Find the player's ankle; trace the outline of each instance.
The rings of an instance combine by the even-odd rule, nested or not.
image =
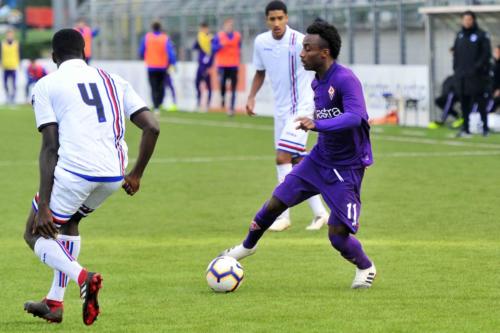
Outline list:
[[[80,273],[78,277],[78,283],[80,286],[84,284],[88,276],[88,271],[84,268],[83,268]]]

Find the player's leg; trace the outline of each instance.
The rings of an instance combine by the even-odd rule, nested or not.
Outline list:
[[[63,317],[63,304],[66,288],[70,280],[66,274],[58,270],[54,270],[52,285],[46,297],[41,302],[30,301],[25,303],[25,310],[29,313],[42,318],[50,322],[54,322],[58,323],[62,321]],[[77,213],[67,222],[59,227],[59,232],[57,239],[73,257],[77,260],[80,252],[80,246],[81,242],[78,230],[78,223],[82,216]]]
[[[461,132],[457,135],[460,137],[470,137],[469,124],[469,118],[472,108],[472,101],[471,96],[463,95],[460,98],[461,105],[463,117],[463,123]]]
[[[76,281],[81,286],[85,285],[90,274],[86,269],[82,267],[62,244],[61,241],[50,238],[47,239],[42,237],[37,233],[33,233],[33,229],[35,221],[35,209],[32,209],[27,220],[24,238],[27,243],[33,250],[36,256],[45,264],[55,270],[62,272],[72,280]],[[52,300],[46,298],[40,302],[27,302],[24,307],[27,312],[51,322],[62,322],[62,301]]]
[[[231,68],[229,71],[229,75],[231,90],[231,104],[229,112],[231,116],[235,114],[235,112],[236,92],[237,88],[238,74],[238,68]]]
[[[364,173],[364,169],[350,170],[332,170],[326,168],[322,171],[325,185],[320,192],[331,209],[331,214],[328,222],[329,228],[329,238],[332,246],[347,260],[356,266],[356,275],[351,288],[369,288],[371,285],[376,274],[375,266],[365,253],[359,240],[353,236],[357,231],[359,227],[359,218],[361,210],[360,191]]]
[[[312,185],[303,179],[291,173],[274,191],[270,200],[264,204],[260,210],[258,211],[250,225],[248,233],[242,244],[235,246],[222,252],[221,255],[228,255],[238,260],[248,256],[254,253],[258,242],[265,232],[274,222],[280,214],[287,209],[301,202],[318,193],[317,189]]]
[[[227,69],[222,67],[223,68],[219,68],[218,72],[219,76],[220,84],[219,82],[220,87],[221,101],[221,108],[224,109],[225,107],[225,101],[226,87],[227,73]]]
[[[60,227],[58,239],[46,239],[36,234],[32,234],[31,229],[33,225],[35,213],[38,209],[38,199],[36,195],[32,205],[33,211],[28,220],[25,239],[35,253],[43,262],[56,271],[52,287],[47,296],[42,302],[28,302],[24,305],[26,311],[47,320],[58,322],[62,321],[62,305],[65,288],[68,282],[68,277],[79,284],[82,299],[86,302],[91,304],[96,297],[102,281],[100,274],[89,272],[80,265],[71,253],[78,254],[80,249],[80,238],[78,232],[78,222],[85,214],[78,208],[82,206],[82,201],[89,197],[95,187],[95,183],[87,181],[60,168],[56,167],[50,205],[54,221]],[[94,307],[87,311],[93,319],[83,321],[88,325],[92,324],[98,314],[98,309]],[[58,318],[53,318],[54,310],[58,305],[61,311]]]
[[[282,184],[286,176],[291,172],[292,168],[292,156],[288,153],[280,150],[276,150],[276,165],[278,184]],[[286,209],[279,215],[269,229],[269,230],[279,232],[288,229],[291,225],[290,210]]]
[[[276,152],[276,159],[275,159],[277,175],[278,184],[281,184],[284,180],[287,174],[291,173],[292,167],[292,155],[290,152],[280,149],[279,145],[279,141],[282,133],[285,127],[287,122],[286,118],[275,117],[274,122],[274,140]],[[287,229],[291,224],[290,215],[290,211],[291,210],[287,209],[280,215],[269,229],[269,230],[274,231],[281,231]]]
[[[12,92],[10,98],[11,103],[13,104],[15,103],[15,99],[17,91],[17,83],[16,85],[17,71],[15,70],[13,70],[11,74],[12,86]]]
[[[6,103],[9,103],[9,96],[10,92],[8,84],[9,72],[9,70],[4,70],[3,80],[4,84],[4,89],[5,93]]]
[[[159,108],[162,109],[163,107],[163,103],[164,101],[166,88],[165,87],[166,78],[167,74],[166,71],[159,71],[158,73],[157,71],[158,79],[158,98]]]
[[[202,69],[200,65],[197,70],[196,76],[195,78],[196,100],[197,98],[197,108],[201,108],[201,87],[200,87],[202,80]]]
[[[204,80],[208,95],[207,96],[207,102],[206,106],[207,112],[209,108],[211,103],[212,93],[211,76],[207,69],[204,75],[203,81]]]
[[[158,81],[157,76],[157,72],[153,71],[148,71],[148,79],[150,86],[151,90],[151,94],[153,105],[153,112],[158,113],[160,104],[159,101]]]
[[[50,206],[55,223],[59,230],[59,233],[56,240],[51,239],[46,241],[56,242],[58,246],[56,249],[63,250],[63,255],[60,253],[48,253],[57,259],[65,261],[68,258],[79,265],[76,259],[80,251],[80,239],[78,231],[78,224],[80,217],[76,214],[70,214],[77,210],[80,203],[90,189],[79,177],[70,174],[60,168],[56,168]],[[25,304],[25,310],[29,313],[42,318],[51,322],[61,322],[63,313],[63,302],[65,290],[68,282],[69,273],[58,266],[49,265],[51,264],[45,260],[45,253],[42,261],[55,269],[52,285],[48,294],[41,302],[36,302],[30,301]],[[36,195],[32,203],[32,213],[28,219],[27,226],[25,233],[25,239],[38,256],[40,254],[36,250],[36,245],[45,239],[39,239],[39,235],[33,234],[31,229],[33,224],[35,214],[38,210],[38,195]],[[55,244],[45,244],[48,252],[55,252],[50,250],[50,246]]]
[[[166,85],[167,87],[170,91],[172,96],[173,104],[177,104],[176,101],[176,96],[175,87],[174,87],[172,78],[170,74],[168,73],[167,72],[165,77],[166,81]]]
[[[474,98],[475,102],[476,100],[478,112],[480,113],[482,124],[483,122],[483,131],[482,135],[485,136],[489,136],[488,117],[487,105],[488,103],[488,97],[486,97],[482,94],[479,95]]]

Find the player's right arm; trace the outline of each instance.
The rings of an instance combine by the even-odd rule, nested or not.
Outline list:
[[[40,129],[43,137],[39,159],[40,179],[39,192],[38,213],[36,214],[32,232],[35,234],[39,234],[45,238],[56,238],[58,230],[53,223],[52,214],[49,206],[54,179],[54,173],[56,165],[57,165],[59,144],[58,139],[58,128],[57,124],[50,124]]]
[[[259,91],[262,86],[265,79],[265,70],[257,70],[254,76],[251,87],[251,90],[247,100],[246,109],[247,114],[250,116],[256,115],[255,114],[254,110],[255,106],[255,100],[257,92]]]
[[[250,92],[248,98],[247,97],[246,111],[249,116],[255,115],[254,109],[255,107],[255,99],[258,92],[262,86],[264,82],[265,78],[265,66],[260,53],[260,35],[254,40],[253,62],[256,72],[253,78]]]
[[[42,145],[39,157],[40,180],[39,191],[38,212],[35,216],[32,233],[41,235],[46,238],[55,238],[57,234],[57,229],[53,223],[52,214],[49,207],[54,179],[54,173],[58,158],[59,141],[58,140],[58,126],[57,119],[50,100],[48,86],[47,88],[46,80],[42,79],[34,86],[33,93],[32,102],[38,129],[42,134]]]
[[[122,186],[125,191],[130,195],[134,195],[139,190],[140,184],[140,180],[154,150],[158,136],[159,136],[160,130],[158,123],[154,117],[148,109],[142,109],[131,115],[131,121],[142,130],[142,135],[137,160],[131,171],[125,176],[123,185]]]

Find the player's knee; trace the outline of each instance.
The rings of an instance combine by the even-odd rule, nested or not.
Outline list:
[[[349,236],[349,232],[345,226],[341,225],[336,225],[334,226],[329,226],[329,229],[328,236],[332,246],[336,249],[340,251],[342,251],[344,243]]]
[[[268,202],[266,211],[269,214],[277,217],[278,216],[289,207],[285,204],[280,200],[277,197],[273,196]]]
[[[276,156],[276,164],[278,165],[292,163],[292,157],[290,154],[282,152],[278,152]]]
[[[80,221],[83,216],[81,214],[77,213],[76,213],[70,220],[60,226],[59,229],[60,234],[66,235],[69,236],[79,236],[78,223]],[[79,214],[79,216],[75,216],[75,215]]]
[[[33,235],[31,231],[29,230],[25,230],[23,237],[27,245],[33,250],[37,239],[38,239],[38,234],[37,236]]]

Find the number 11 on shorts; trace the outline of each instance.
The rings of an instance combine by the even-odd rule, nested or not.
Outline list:
[[[347,206],[347,216],[349,220],[352,220],[352,224],[354,227],[357,223],[357,204],[355,203],[348,203]]]

